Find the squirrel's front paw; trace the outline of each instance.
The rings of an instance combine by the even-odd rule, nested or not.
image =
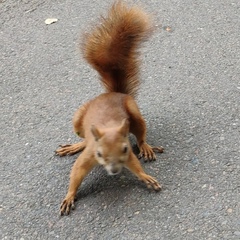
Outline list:
[[[75,207],[74,202],[75,199],[74,198],[76,197],[72,196],[66,196],[66,197],[62,202],[60,208],[60,212],[61,216],[65,214],[68,215],[70,212],[70,210],[74,210]]]
[[[152,188],[156,191],[160,191],[162,188],[160,184],[158,183],[156,179],[155,179],[151,176],[146,174],[142,174],[140,178],[140,180],[144,182],[147,186],[148,188]]]
[[[144,161],[152,160],[156,160],[156,156],[154,152],[158,152],[162,153],[164,149],[163,147],[152,147],[146,143],[143,143],[140,147],[140,152],[138,156],[138,158],[140,158],[144,157]]]

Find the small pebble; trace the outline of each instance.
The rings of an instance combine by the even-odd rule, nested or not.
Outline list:
[[[233,211],[233,209],[229,208],[227,209],[227,213],[231,214]]]
[[[240,231],[236,231],[235,230],[234,235],[239,236],[240,236]]]

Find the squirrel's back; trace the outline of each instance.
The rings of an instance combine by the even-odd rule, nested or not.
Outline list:
[[[138,88],[139,82],[138,78],[139,70],[139,55],[138,50],[141,43],[147,39],[151,31],[149,16],[137,7],[128,7],[118,0],[110,9],[106,18],[102,17],[101,23],[90,32],[85,35],[83,40],[82,49],[84,57],[91,66],[98,71],[101,77],[101,81],[105,87],[107,92],[118,92],[130,95],[134,97]]]

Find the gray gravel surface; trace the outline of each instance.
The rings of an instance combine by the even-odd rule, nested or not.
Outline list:
[[[165,153],[157,155],[157,162],[143,164],[146,171],[157,178],[164,187],[160,193],[151,192],[126,170],[118,176],[109,176],[100,167],[93,170],[84,181],[79,191],[75,210],[69,216],[59,217],[59,206],[67,191],[69,173],[76,156],[60,158],[54,155],[54,151],[61,143],[71,143],[79,141],[72,131],[71,121],[73,113],[81,104],[102,92],[97,75],[81,58],[77,45],[79,37],[100,15],[105,13],[111,1],[63,0],[50,1],[30,0],[14,1],[0,1],[0,52],[0,107],[1,117],[0,128],[1,160],[0,203],[0,239],[164,239],[240,239],[240,145],[240,67],[239,57],[240,47],[239,32],[240,20],[239,1],[235,0],[181,1],[182,0],[141,1],[140,5],[153,15],[155,26],[155,33],[142,50],[141,88],[138,98],[139,105],[148,125],[148,142],[153,145],[160,144],[165,147]],[[44,22],[49,16],[59,19],[56,23],[47,26]]]

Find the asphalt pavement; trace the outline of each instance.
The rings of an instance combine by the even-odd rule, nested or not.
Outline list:
[[[0,128],[0,172],[1,176],[0,187],[0,239],[131,239],[159,239],[163,240],[182,239],[197,240],[208,239],[240,239],[240,56],[240,3],[236,0],[183,1],[179,0],[145,1],[135,1],[153,15],[155,32],[142,49],[141,86],[137,101],[148,125],[148,142],[153,145],[161,145],[165,147],[165,153],[157,155],[157,161],[149,163],[142,163],[146,172],[157,178],[163,187],[162,191],[157,193],[150,191],[127,170],[116,176],[108,176],[104,169],[97,167],[87,177],[79,190],[75,210],[68,216],[59,217],[60,204],[67,191],[70,169],[77,156],[58,157],[53,154],[59,144],[73,143],[79,140],[72,131],[71,121],[74,112],[80,105],[103,91],[100,85],[96,72],[90,68],[82,58],[78,48],[79,36],[98,20],[100,15],[104,14],[112,1],[62,0],[50,1],[42,0],[2,1],[0,3],[0,111],[1,115]],[[57,18],[57,22],[47,25],[44,21],[49,18]]]

